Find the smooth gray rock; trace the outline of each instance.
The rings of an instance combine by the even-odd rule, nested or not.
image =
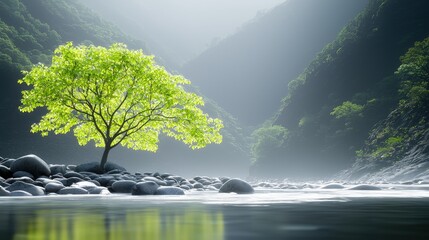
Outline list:
[[[199,189],[204,187],[203,184],[202,184],[198,182],[196,183],[194,183],[193,186],[192,184],[193,188]]]
[[[60,183],[51,182],[47,184],[46,183],[45,189],[46,193],[55,193],[64,188],[66,187],[64,185]]]
[[[77,177],[81,179],[84,179],[84,176],[81,174],[77,172],[68,172],[62,175],[66,178]]]
[[[149,176],[148,177],[144,177],[143,180],[146,181],[152,181],[157,183],[158,185],[163,186],[167,186],[167,183],[166,182],[155,177]]]
[[[381,190],[381,188],[376,186],[371,185],[367,185],[363,184],[364,185],[360,185],[353,187],[352,187],[347,190]]]
[[[4,161],[0,164],[9,168],[10,168],[12,164],[15,160],[16,159],[8,159]]]
[[[110,194],[110,192],[107,188],[103,187],[97,187],[99,186],[95,187],[90,189],[88,189],[89,194],[93,194],[108,195]]]
[[[233,179],[231,179],[224,183],[220,189],[219,188],[219,193],[227,193],[234,192],[240,194],[249,194],[254,193],[254,190],[252,186],[248,183],[243,180],[235,178]]]
[[[177,187],[167,186],[164,186],[160,187],[156,190],[155,195],[183,195],[185,194],[183,190],[183,189]]]
[[[45,195],[44,189],[41,187],[36,186],[31,184],[19,181],[16,181],[8,187],[5,189],[11,192],[13,191],[20,190],[26,191],[34,196],[40,196]]]
[[[78,187],[88,190],[92,188],[96,188],[98,186],[94,183],[89,181],[82,181],[80,182],[75,183],[71,186],[76,187]]]
[[[15,197],[22,197],[27,196],[31,196],[33,195],[25,191],[21,190],[17,190],[15,191],[10,192],[10,195],[8,196]]]
[[[2,187],[6,187],[10,186],[10,184],[2,181],[0,181],[0,186]]]
[[[13,174],[7,166],[1,165],[0,166],[0,176],[4,178],[5,179],[11,178],[13,175]]]
[[[134,195],[154,195],[157,190],[159,187],[160,186],[156,183],[152,181],[149,181],[145,182],[140,182],[135,185],[132,190],[131,194]]]
[[[63,195],[71,194],[74,195],[86,194],[90,193],[86,190],[82,188],[76,187],[66,187],[58,191],[58,194]]]
[[[68,168],[64,165],[50,165],[51,176],[52,175],[54,175],[59,173],[64,174],[66,173],[67,169]]]
[[[18,181],[32,184],[34,183],[34,180],[28,177],[24,176],[25,177],[14,178],[10,178],[6,180],[6,183],[13,184],[13,183]]]
[[[332,184],[328,184],[326,185],[321,187],[321,189],[343,189],[344,187],[343,185],[334,183],[330,183]]]
[[[43,175],[48,176],[51,174],[50,168],[48,164],[43,160],[37,156],[33,154],[31,154],[19,158],[14,161],[11,165],[10,170],[14,173],[18,171],[25,171],[30,173],[36,178],[37,178]]]
[[[1,186],[0,187],[0,197],[3,196],[9,196],[10,195],[10,191],[7,190]]]
[[[133,188],[136,184],[136,182],[131,180],[120,180],[118,181],[117,181],[112,184],[112,188],[114,192],[119,193],[131,193]]]
[[[75,183],[79,182],[84,181],[84,180],[78,177],[69,177],[71,178],[67,178],[65,184],[62,180],[61,182],[66,186],[70,186]]]
[[[24,171],[18,171],[13,173],[13,178],[27,177],[33,179],[34,179],[34,177],[31,173]]]

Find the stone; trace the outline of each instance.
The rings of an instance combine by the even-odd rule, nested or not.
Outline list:
[[[82,181],[80,182],[75,183],[71,186],[74,187],[78,187],[88,190],[92,188],[94,188],[98,186],[94,183],[89,181]]]
[[[86,190],[82,188],[78,187],[66,187],[58,191],[58,194],[63,195],[69,194],[76,195],[86,194],[90,193]]]
[[[380,190],[382,189],[376,186],[363,184],[364,185],[358,185],[354,187],[349,188],[348,190]]]
[[[126,169],[116,164],[108,162],[105,164],[104,171],[100,169],[100,163],[98,162],[88,162],[90,163],[86,163],[78,165],[77,164],[75,171],[78,172],[91,172],[101,174],[105,172],[108,172],[117,169],[121,171],[121,172],[125,172],[127,170]]]
[[[54,175],[59,173],[64,175],[66,173],[67,169],[68,168],[64,165],[50,165],[51,175]]]
[[[148,181],[146,182],[140,182],[136,184],[135,185],[132,189],[131,194],[134,195],[154,195],[157,190],[159,187],[160,186],[156,183],[152,181]]]
[[[196,183],[195,183],[191,186],[193,186],[193,188],[197,189],[205,187],[200,183],[198,182]]]
[[[136,184],[136,182],[131,180],[120,180],[118,181],[117,181],[112,184],[112,188],[114,192],[119,193],[131,193],[133,188]]]
[[[95,187],[90,189],[88,189],[89,194],[95,194],[106,195],[110,194],[110,192],[107,188],[103,187],[97,187],[99,186]]]
[[[252,186],[248,183],[243,180],[235,178],[233,178],[224,183],[220,189],[219,188],[219,193],[229,193],[234,192],[240,194],[249,194],[254,193],[254,190]]]
[[[15,182],[6,188],[6,190],[10,191],[10,192],[18,190],[22,190],[27,192],[33,195],[34,196],[40,196],[45,195],[44,189],[41,187],[36,186],[31,184],[19,181],[17,181]]]
[[[10,168],[12,164],[15,160],[16,159],[8,159],[4,161],[0,164],[9,168]]]
[[[162,186],[166,186],[167,184],[166,182],[155,177],[147,176],[149,177],[144,177],[143,180],[146,181],[152,181],[157,183],[158,185]]]
[[[69,177],[71,178],[67,178],[65,184],[62,180],[61,182],[66,186],[71,186],[72,184],[77,183],[83,181],[84,181],[84,180],[78,177]]]
[[[2,187],[6,187],[10,186],[10,184],[5,182],[0,181],[0,186]]]
[[[46,184],[45,189],[46,193],[56,193],[60,190],[66,187],[64,185],[60,183],[50,182],[51,183]]]
[[[343,185],[334,183],[330,183],[332,184],[328,184],[321,187],[321,189],[343,189],[344,187]]]
[[[31,196],[33,195],[25,191],[21,190],[17,190],[15,191],[10,192],[10,195],[8,196],[15,197]]]
[[[81,174],[77,172],[68,172],[62,175],[66,178],[77,177],[81,179],[84,179],[84,176]]]
[[[0,186],[0,197],[3,196],[9,196],[10,195],[10,191],[6,190],[4,187]]]
[[[24,176],[25,177],[14,178],[10,178],[6,180],[7,183],[12,184],[15,182],[19,181],[22,182],[33,184],[34,182],[34,180],[28,177]]]
[[[11,165],[10,170],[14,173],[18,171],[25,171],[30,173],[36,178],[43,175],[48,176],[51,174],[50,168],[48,164],[43,160],[37,156],[33,154],[31,154],[19,158],[14,161]]]
[[[185,195],[183,189],[177,187],[167,186],[164,186],[160,187],[156,190],[155,195]]]
[[[13,174],[7,166],[1,165],[0,166],[0,176],[4,178],[5,179],[11,178],[13,175]]]
[[[34,179],[34,176],[32,174],[25,171],[18,171],[13,173],[13,178],[27,177],[33,179]]]

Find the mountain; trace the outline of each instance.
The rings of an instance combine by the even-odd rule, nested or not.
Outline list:
[[[181,72],[188,78],[208,97],[217,102],[241,122],[247,125],[258,125],[275,113],[282,98],[287,90],[287,84],[299,74],[325,45],[334,39],[343,26],[364,8],[366,1],[334,0],[289,0],[265,14],[258,17],[245,25],[235,34],[223,40],[183,66]]]
[[[423,149],[427,147],[425,118],[426,111],[424,107],[413,110],[405,105],[411,101],[406,95],[415,85],[411,85],[408,90],[404,86],[409,84],[395,73],[408,64],[404,59],[411,58],[404,54],[418,42],[429,36],[429,16],[427,11],[429,2],[422,0],[409,1],[393,0],[371,0],[363,12],[344,28],[335,40],[327,45],[298,77],[289,83],[287,96],[283,100],[281,107],[271,123],[255,132],[258,138],[253,148],[256,161],[252,168],[252,176],[309,177],[326,176],[340,170],[351,166],[355,159],[364,164],[355,165],[356,169],[371,162],[379,168],[390,166],[403,159],[407,156],[414,161],[418,156],[411,157],[410,150],[418,146]],[[427,88],[424,83],[420,83],[419,88],[424,93]],[[265,147],[268,141],[277,143],[269,148]],[[427,100],[423,97],[418,103],[425,106]],[[351,177],[356,171],[349,171],[346,175]],[[418,132],[418,136],[414,138],[412,134]],[[412,151],[421,153],[425,151]]]

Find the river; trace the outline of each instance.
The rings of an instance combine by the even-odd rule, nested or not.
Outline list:
[[[266,240],[305,239],[425,239],[429,239],[429,190],[411,188],[407,190],[364,191],[311,189],[305,190],[257,190],[255,194],[248,195],[222,194],[214,192],[190,192],[183,196],[141,196],[119,195],[95,196],[59,196],[0,198],[0,240],[117,240],[121,239],[134,240],[167,240],[171,239],[190,240],[243,240],[262,239]]]

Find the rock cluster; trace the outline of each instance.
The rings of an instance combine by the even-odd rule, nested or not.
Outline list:
[[[105,169],[101,170],[98,163],[94,162],[77,165],[49,165],[43,160],[35,155],[28,155],[15,159],[8,159],[0,158],[0,196],[31,196],[77,194],[105,194],[116,193],[138,195],[184,195],[186,191],[192,190],[197,191],[211,190],[227,193],[231,192],[240,193],[253,193],[253,188],[245,181],[238,179],[231,179],[227,177],[213,178],[204,176],[200,176],[189,179],[166,173],[162,174],[157,172],[153,173],[138,173],[132,174],[122,167],[112,163],[107,163]]]

